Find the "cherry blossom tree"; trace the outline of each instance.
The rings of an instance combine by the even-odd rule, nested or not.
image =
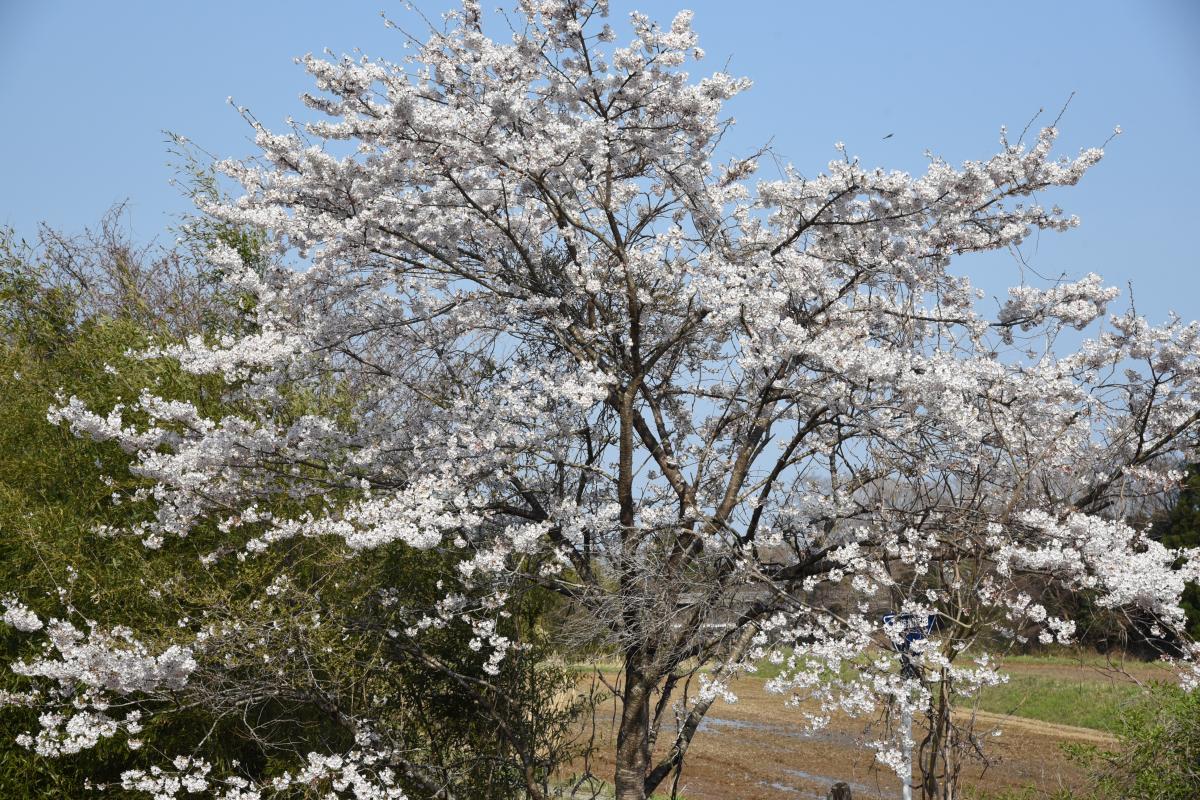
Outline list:
[[[468,627],[487,670],[497,672],[514,647],[503,631],[512,597],[535,586],[562,597],[580,635],[619,657],[615,796],[643,799],[678,772],[706,711],[731,693],[731,679],[769,658],[783,669],[769,684],[817,725],[833,714],[926,708],[930,715],[930,774],[952,773],[943,711],[956,695],[1002,679],[983,646],[1036,629],[1044,640],[1070,641],[1074,623],[1046,611],[1028,587],[1056,585],[1092,595],[1100,605],[1151,615],[1165,632],[1180,629],[1183,584],[1198,577],[1194,552],[1164,548],[1122,519],[1131,499],[1170,490],[1180,453],[1194,458],[1200,414],[1200,326],[1174,318],[1156,328],[1132,311],[1109,314],[1118,293],[1095,276],[1013,289],[998,311],[956,270],[957,256],[1017,247],[1036,231],[1068,231],[1077,221],[1038,194],[1076,184],[1102,157],[1099,148],[1058,158],[1053,125],[958,168],[934,157],[922,176],[865,167],[841,147],[824,172],[755,179],[761,154],[718,164],[715,153],[730,123],[721,107],[750,83],[720,72],[695,81],[683,65],[703,57],[685,11],[666,28],[633,13],[628,43],[608,24],[605,0],[520,0],[503,43],[488,37],[478,3],[467,0],[440,31],[403,37],[414,53],[401,61],[304,58],[318,91],[304,100],[325,118],[279,135],[254,122],[261,158],[221,164],[245,191],[235,203],[204,203],[211,219],[268,232],[279,264],[249,269],[229,247],[212,252],[232,291],[248,299],[238,333],[145,353],[223,380],[239,412],[217,418],[148,390],[126,409],[93,409],[67,396],[50,417],[84,435],[122,443],[150,484],[154,513],[135,533],[155,548],[215,525],[226,539],[210,560],[255,559],[296,539],[331,542],[364,563],[432,550],[454,560],[457,578],[429,608],[410,607],[394,634],[415,652],[440,629]],[[112,698],[177,690],[216,634],[197,621],[174,649],[143,653],[120,633],[88,634],[51,622],[46,657],[21,669],[81,693],[73,711],[51,713],[38,737],[74,742],[74,729],[130,726],[104,711]],[[353,753],[317,753],[277,787],[220,781],[199,752],[128,782],[163,797],[199,785],[222,797],[259,797],[330,774],[347,797],[389,797],[393,754],[366,711],[355,708]],[[930,637],[896,653],[903,626],[882,619],[887,609],[935,620]],[[881,761],[902,771],[912,732],[894,725],[874,743]],[[335,412],[288,416],[296,397],[339,397]],[[43,624],[11,597],[4,619],[31,632]],[[263,510],[281,491],[296,501],[294,514]],[[1085,330],[1083,343],[1066,353],[1060,331]],[[385,595],[406,580],[402,569],[377,589]]]

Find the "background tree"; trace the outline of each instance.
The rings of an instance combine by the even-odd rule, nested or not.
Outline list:
[[[182,373],[172,361],[138,359],[134,353],[177,336],[219,335],[231,301],[217,296],[216,285],[194,270],[188,251],[162,252],[130,245],[119,206],[104,218],[99,231],[72,237],[45,228],[38,247],[23,246],[8,232],[0,242],[0,543],[8,625],[1,626],[6,714],[0,747],[0,794],[6,797],[78,796],[90,784],[121,796],[138,794],[138,770],[157,768],[165,757],[201,747],[212,763],[252,781],[266,780],[294,763],[287,755],[335,740],[352,747],[355,734],[341,704],[387,699],[388,718],[406,747],[407,772],[394,781],[433,797],[525,795],[526,781],[545,787],[555,766],[577,754],[568,725],[574,713],[573,678],[541,662],[541,650],[529,649],[493,677],[464,661],[466,640],[447,631],[416,654],[398,651],[381,667],[378,651],[388,647],[389,608],[406,604],[432,605],[455,573],[435,556],[426,554],[365,569],[324,548],[295,546],[253,564],[213,562],[207,557],[221,543],[203,531],[171,548],[160,548],[148,528],[147,484],[119,446],[82,440],[47,422],[46,414],[66,384],[83,403],[116,406],[150,387],[168,402],[187,401],[215,416],[237,411],[222,403],[219,382]],[[140,647],[156,642],[169,649],[183,621],[200,617],[214,634],[209,656],[220,666],[210,673],[204,660],[187,660],[191,694],[175,694],[173,714],[142,718],[123,712],[127,743],[113,747],[116,726],[103,717],[88,717],[88,725],[27,737],[40,724],[26,664],[42,652],[29,646],[27,631],[51,616],[52,640],[86,662],[76,644],[83,631],[109,638],[116,661],[77,665],[102,681],[137,681]],[[536,645],[537,608],[526,602],[505,630],[515,640]],[[403,590],[379,596],[380,573],[403,571]],[[100,632],[98,622],[120,608],[122,628]],[[285,621],[303,615],[311,631],[299,639]],[[135,704],[150,707],[163,700],[150,691]],[[219,241],[248,242],[210,227]],[[279,652],[260,658],[268,639]],[[496,724],[508,726],[508,736],[497,736]]]
[[[1169,506],[1154,519],[1151,535],[1169,548],[1191,549],[1200,547],[1200,463],[1187,464],[1185,477],[1178,491],[1170,495]],[[1187,584],[1181,599],[1181,606],[1187,615],[1188,635],[1193,639],[1200,639],[1200,585],[1193,581]]]
[[[41,612],[67,607],[75,620],[96,618],[106,606],[122,607],[128,625],[156,624],[172,604],[151,598],[147,589],[167,581],[185,555],[156,560],[137,539],[112,539],[96,535],[97,528],[133,526],[145,519],[143,509],[113,500],[137,492],[141,483],[127,472],[129,456],[114,445],[87,442],[47,423],[46,414],[61,387],[69,384],[86,401],[111,406],[151,385],[163,392],[200,399],[204,382],[165,365],[140,362],[128,354],[147,346],[153,330],[193,331],[211,295],[179,257],[130,244],[120,207],[113,207],[96,230],[72,237],[45,227],[35,248],[18,241],[9,230],[0,237],[0,549],[5,555],[0,564],[6,599],[19,596]],[[157,747],[175,751],[185,743],[179,726],[151,726],[140,735],[151,746],[139,754],[102,747],[71,760],[38,759],[14,740],[37,724],[37,714],[23,699],[29,683],[6,668],[31,652],[19,630],[3,625],[4,698],[18,705],[5,718],[0,755],[0,793],[16,798],[79,794],[85,782],[118,783],[121,770],[153,760]],[[233,745],[225,753],[244,757],[244,750]]]

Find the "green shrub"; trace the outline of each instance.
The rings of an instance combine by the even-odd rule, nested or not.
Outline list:
[[[1129,706],[1118,719],[1115,731],[1119,740],[1119,747],[1113,752],[1093,747],[1073,746],[1068,749],[1075,759],[1089,767],[1094,779],[1093,796],[1099,800],[1192,800],[1200,796],[1200,691],[1187,691],[1174,684],[1155,683],[1141,702]]]
[[[202,618],[243,632],[206,656],[236,658],[239,681],[261,690],[243,698],[202,668],[196,672],[192,707],[148,718],[136,751],[111,738],[71,756],[44,758],[16,744],[17,735],[38,728],[38,709],[9,705],[0,716],[0,797],[4,800],[84,796],[87,783],[108,785],[107,797],[121,798],[120,773],[159,764],[206,741],[205,753],[216,769],[261,779],[295,767],[297,753],[350,747],[351,741],[330,710],[386,702],[376,719],[413,757],[433,766],[454,796],[504,798],[524,795],[525,769],[548,785],[556,767],[573,756],[574,715],[587,698],[574,691],[575,675],[547,664],[537,629],[547,601],[535,592],[515,592],[504,632],[526,646],[508,657],[499,675],[485,675],[482,656],[471,653],[469,629],[450,627],[431,637],[424,656],[453,666],[441,671],[405,652],[386,633],[402,624],[397,610],[411,604],[429,606],[451,587],[456,573],[434,553],[411,553],[398,546],[357,559],[336,543],[302,537],[246,561],[227,557],[201,567],[201,557],[229,544],[226,536],[209,526],[150,550],[136,536],[99,534],[97,526],[126,529],[155,511],[153,500],[113,502],[115,496],[129,498],[147,483],[128,469],[131,457],[114,444],[81,439],[46,419],[60,389],[102,412],[136,397],[144,386],[167,399],[188,399],[215,417],[239,413],[216,379],[187,375],[171,359],[142,359],[127,354],[149,345],[152,333],[143,317],[170,313],[141,298],[94,304],[39,262],[39,254],[0,231],[0,593],[16,595],[43,619],[59,616],[84,629],[92,619],[104,625],[119,608],[122,621],[150,646],[167,645],[178,632],[177,620]],[[0,624],[0,695],[28,691],[31,682],[8,669],[17,660],[38,657],[41,639]],[[264,627],[264,621],[291,619],[319,615],[325,624],[273,649],[269,666],[255,648],[264,639],[298,636],[299,626]],[[286,395],[289,411],[336,413],[341,400],[336,384],[322,397]],[[264,507],[297,514],[305,501],[280,492]],[[377,588],[392,581],[403,589],[383,604]],[[291,579],[285,594],[264,591],[284,572]],[[523,766],[513,752],[514,741],[534,756]],[[123,302],[133,302],[143,316],[122,313]],[[497,735],[498,720],[511,732],[503,742]]]

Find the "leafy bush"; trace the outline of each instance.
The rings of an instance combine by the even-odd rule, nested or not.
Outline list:
[[[1068,749],[1076,759],[1090,768],[1095,782],[1092,796],[1099,800],[1193,800],[1200,796],[1200,691],[1187,691],[1174,684],[1155,683],[1141,701],[1128,707],[1118,719],[1116,730],[1120,744],[1116,751],[1105,751],[1094,747],[1074,746]]]
[[[44,620],[57,617],[84,629],[111,621],[112,609],[121,609],[122,623],[148,645],[170,645],[182,621],[199,618],[226,631],[194,674],[193,695],[168,713],[146,721],[134,749],[114,738],[62,758],[45,758],[16,743],[19,735],[38,728],[38,711],[23,701],[34,685],[9,667],[39,657],[40,646],[9,625],[0,628],[0,798],[79,797],[87,784],[108,786],[108,797],[124,797],[120,775],[195,750],[202,740],[215,768],[257,779],[277,775],[295,764],[295,755],[325,744],[337,749],[354,743],[340,719],[365,704],[386,703],[379,725],[424,771],[400,782],[433,781],[460,796],[502,798],[521,795],[530,775],[548,785],[557,766],[573,757],[573,718],[586,697],[574,691],[575,677],[546,663],[537,628],[545,600],[536,593],[517,594],[508,610],[511,639],[524,644],[494,677],[483,672],[483,657],[470,650],[468,629],[448,629],[422,653],[404,654],[388,635],[401,608],[434,603],[454,581],[451,567],[432,554],[382,550],[370,561],[303,537],[254,559],[200,560],[219,550],[224,537],[214,528],[150,548],[125,532],[156,510],[152,497],[138,499],[148,482],[129,470],[130,457],[114,443],[85,440],[46,420],[61,390],[101,409],[127,402],[146,386],[165,399],[186,399],[218,416],[239,413],[218,380],[185,374],[172,359],[143,359],[131,354],[164,336],[211,332],[221,310],[187,306],[187,317],[172,317],[175,297],[203,298],[202,276],[181,273],[175,260],[145,263],[117,240],[100,240],[106,252],[73,251],[71,264],[119,276],[113,292],[91,290],[107,283],[53,264],[54,250],[27,248],[0,230],[0,595],[17,596]],[[296,417],[340,400],[335,386],[324,397],[286,397]],[[216,659],[237,671],[238,685],[211,680],[204,664]],[[403,592],[383,599],[377,590],[383,575],[402,576]],[[321,618],[300,637],[287,620]],[[282,509],[300,502],[281,492],[269,508]],[[285,569],[290,579],[285,588],[272,583]],[[170,287],[155,282],[169,269]]]

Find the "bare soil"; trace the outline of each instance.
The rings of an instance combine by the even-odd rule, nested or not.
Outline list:
[[[800,709],[785,707],[782,697],[764,692],[761,680],[747,677],[734,686],[738,702],[714,704],[692,743],[679,782],[679,796],[691,800],[797,800],[801,798],[824,798],[835,781],[849,782],[855,798],[898,798],[899,784],[893,773],[878,766],[866,742],[879,735],[880,720],[836,718],[824,729],[815,732],[807,728]],[[1060,787],[1081,788],[1086,777],[1066,756],[1061,745],[1074,742],[1105,747],[1115,744],[1112,736],[1099,731],[999,714],[976,712],[975,731],[986,736],[989,760],[971,763],[963,770],[965,786],[989,790],[1034,786],[1047,793]],[[596,750],[591,766],[593,774],[607,779],[612,773],[614,703],[610,701],[597,711]],[[1006,669],[1011,675],[1034,674],[1072,679],[1098,679],[1094,667],[1060,664],[1012,664]],[[658,791],[664,796],[670,796],[669,779]]]

